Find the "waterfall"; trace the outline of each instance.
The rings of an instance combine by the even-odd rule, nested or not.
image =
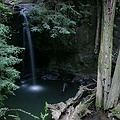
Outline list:
[[[30,71],[32,75],[32,81],[34,86],[36,84],[35,79],[36,76],[35,67],[34,55],[32,41],[30,31],[28,24],[29,24],[28,21],[28,20],[25,13],[26,11],[25,7],[24,10],[23,8],[20,12],[20,16],[21,14],[23,17],[23,43],[24,47],[28,46],[29,53],[30,59],[29,57],[30,61],[30,69],[31,67]],[[25,54],[24,52],[24,56],[27,56]],[[24,64],[26,64],[25,62]]]

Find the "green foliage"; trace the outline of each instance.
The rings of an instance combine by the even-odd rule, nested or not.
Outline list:
[[[87,25],[86,27],[90,26],[91,13],[90,8],[91,10],[91,6],[88,4],[84,3],[84,4],[79,1],[74,2],[70,1],[65,1],[63,2],[62,0],[56,1],[58,0],[46,0],[48,1],[41,0],[38,4],[30,8],[30,9],[27,15],[29,19],[30,23],[30,28],[33,33],[33,34],[35,41],[32,42],[34,42],[40,47],[44,50],[52,50],[56,52],[58,50],[64,50],[69,52],[74,50],[78,50],[76,48],[78,40],[76,36],[77,36],[76,33],[78,27],[83,25]]]
[[[40,116],[42,120],[45,120],[48,115],[49,115],[48,110],[48,104],[49,103],[45,102],[44,113],[40,112]]]
[[[7,22],[8,18],[11,16],[12,12],[8,11],[8,9],[7,5],[0,3],[0,23],[4,23]]]
[[[38,43],[42,46],[43,44],[44,48],[43,48],[44,50],[46,45],[46,49],[51,49],[55,50],[57,49],[61,49],[61,47],[65,47],[63,48],[69,50],[72,48],[76,48],[71,46],[75,46],[76,43],[77,45],[77,40],[75,40],[76,28],[79,26],[83,25],[87,25],[87,27],[91,25],[90,20],[91,14],[91,10],[90,12],[91,6],[88,4],[84,4],[78,1],[75,1],[78,3],[75,3],[71,1],[67,1],[63,2],[62,0],[58,1],[54,0],[49,0],[44,2],[40,1],[39,3],[40,4],[33,7],[32,7],[27,15],[29,19],[30,23],[31,30],[37,38],[35,39],[37,43]],[[49,45],[52,48],[48,48]],[[53,41],[50,41],[51,40]]]
[[[54,7],[53,4],[49,4],[49,5],[42,2],[40,3],[39,4],[39,5],[32,8],[29,13],[28,16],[30,18],[31,26],[32,24],[31,30],[34,32],[40,32],[40,33],[44,31],[48,31],[50,35],[50,37],[54,38],[62,34],[62,35],[66,35],[75,34],[75,27],[76,25],[75,18],[80,15],[74,8],[74,6],[69,5],[71,4],[67,4],[60,2],[56,3],[56,4]]]
[[[4,25],[0,23],[0,117],[4,115],[5,115],[5,114],[8,109],[6,108],[1,108],[3,105],[3,101],[7,98],[7,94],[12,94],[13,96],[14,92],[13,91],[19,88],[18,86],[13,83],[15,83],[15,79],[16,79],[20,78],[19,74],[21,73],[19,72],[12,66],[20,62],[22,60],[18,58],[18,52],[19,54],[22,50],[22,49],[18,47],[14,47],[13,45],[9,45],[7,44],[7,40],[10,39],[9,34],[9,27]]]
[[[6,98],[6,94],[13,94],[13,90],[15,90],[19,87],[14,84],[16,78],[17,80],[20,76],[19,77],[20,72],[19,72],[12,66],[19,63],[20,63],[21,59],[18,58],[18,52],[19,54],[22,50],[22,49],[18,47],[14,47],[13,45],[8,45],[6,39],[7,41],[10,37],[9,36],[9,27],[4,25],[0,23],[0,75],[1,73],[0,78],[0,94],[1,92],[0,101],[0,105],[1,107],[3,103],[2,101]]]
[[[0,117],[4,116],[5,115],[7,110],[9,109],[7,108],[0,108]]]
[[[20,118],[18,114],[18,112],[20,112],[30,116],[31,117],[35,118],[33,119],[38,119],[40,118],[36,116],[31,113],[28,112],[21,109],[9,109],[9,111],[13,111],[16,112],[16,116],[14,115],[9,115],[9,116],[17,118],[14,120],[20,120]]]
[[[15,80],[21,77],[19,76],[20,72],[17,71],[13,66],[16,64],[20,63],[21,59],[18,58],[18,54],[21,52],[22,52],[23,49],[18,47],[14,47],[13,45],[9,45],[8,46],[7,41],[10,40],[10,33],[9,35],[10,30],[9,27],[4,25],[3,23],[6,23],[8,19],[9,15],[11,15],[11,12],[8,12],[8,9],[6,5],[0,3],[0,117],[4,115],[8,109],[9,108],[2,108],[4,104],[3,103],[3,102],[7,97],[8,94],[14,94],[14,92],[13,91],[17,89],[18,88],[20,88],[16,85],[15,84]]]
[[[1,108],[0,111],[0,117],[4,117],[4,119],[7,119],[7,117],[11,117],[12,118],[15,120],[21,120],[19,115],[18,112],[20,112],[26,115],[28,115],[33,118],[35,119],[39,119],[40,118],[36,116],[31,113],[25,111],[21,109],[13,109],[5,108]],[[8,113],[7,115],[5,114]],[[11,112],[12,112],[12,113],[11,114]],[[6,115],[6,116],[5,117],[5,115]]]
[[[15,120],[21,120],[19,116],[13,115],[9,115],[9,117],[13,118]]]
[[[88,26],[91,26],[90,18],[92,14],[91,12],[91,5],[90,4],[82,4],[82,3],[79,3],[79,6],[78,9],[79,9],[79,13],[80,13],[80,15],[82,15],[82,16],[80,16],[80,18],[79,19],[81,19],[80,21],[77,22],[80,22],[81,24],[86,24],[88,28]],[[82,18],[82,19],[81,18]]]

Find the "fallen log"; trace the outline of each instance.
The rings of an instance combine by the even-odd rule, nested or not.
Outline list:
[[[85,100],[80,101],[80,99],[87,87],[85,86],[80,86],[78,91],[75,96],[76,97],[69,98],[67,101],[58,103],[56,104],[48,104],[48,107],[51,112],[52,116],[52,119],[57,120],[79,120],[85,115],[91,112],[90,111],[89,109],[88,111],[88,107],[91,103],[95,96],[95,94],[90,95],[92,96],[87,96],[87,97],[83,99]]]

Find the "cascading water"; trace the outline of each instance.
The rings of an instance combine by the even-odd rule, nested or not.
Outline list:
[[[34,86],[36,84],[35,79],[36,76],[35,69],[34,55],[32,41],[30,31],[28,24],[29,24],[28,21],[28,20],[25,13],[27,9],[23,8],[25,9],[23,9],[20,11],[20,15],[24,16],[23,17],[23,41],[24,45],[23,43],[24,47],[28,45],[25,44],[28,44],[29,53],[30,59],[30,63],[31,71],[30,71],[32,75],[32,81]],[[25,54],[24,52],[24,56],[27,56]]]

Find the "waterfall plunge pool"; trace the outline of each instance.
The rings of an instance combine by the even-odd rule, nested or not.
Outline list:
[[[53,103],[57,103],[63,101],[63,102],[70,98],[71,97],[73,97],[76,93],[78,89],[79,84],[77,83],[68,83],[67,88],[63,93],[62,91],[62,87],[64,83],[64,82],[59,80],[55,81],[45,80],[39,80],[36,85],[32,85],[30,81],[28,82],[30,83],[23,81],[21,82],[20,89],[16,90],[15,92],[15,96],[8,96],[8,98],[5,102],[5,106],[11,109],[21,109],[31,113],[36,116],[40,117],[40,112],[44,112],[44,108],[45,102],[52,104]],[[20,116],[21,120],[35,120],[34,118],[30,117],[30,116],[20,112],[18,112],[19,116]],[[51,116],[49,116],[45,119],[47,120],[51,120]],[[13,118],[11,119],[10,117],[6,119],[9,120],[13,120]],[[9,112],[10,115],[12,113],[15,114],[15,112]]]

